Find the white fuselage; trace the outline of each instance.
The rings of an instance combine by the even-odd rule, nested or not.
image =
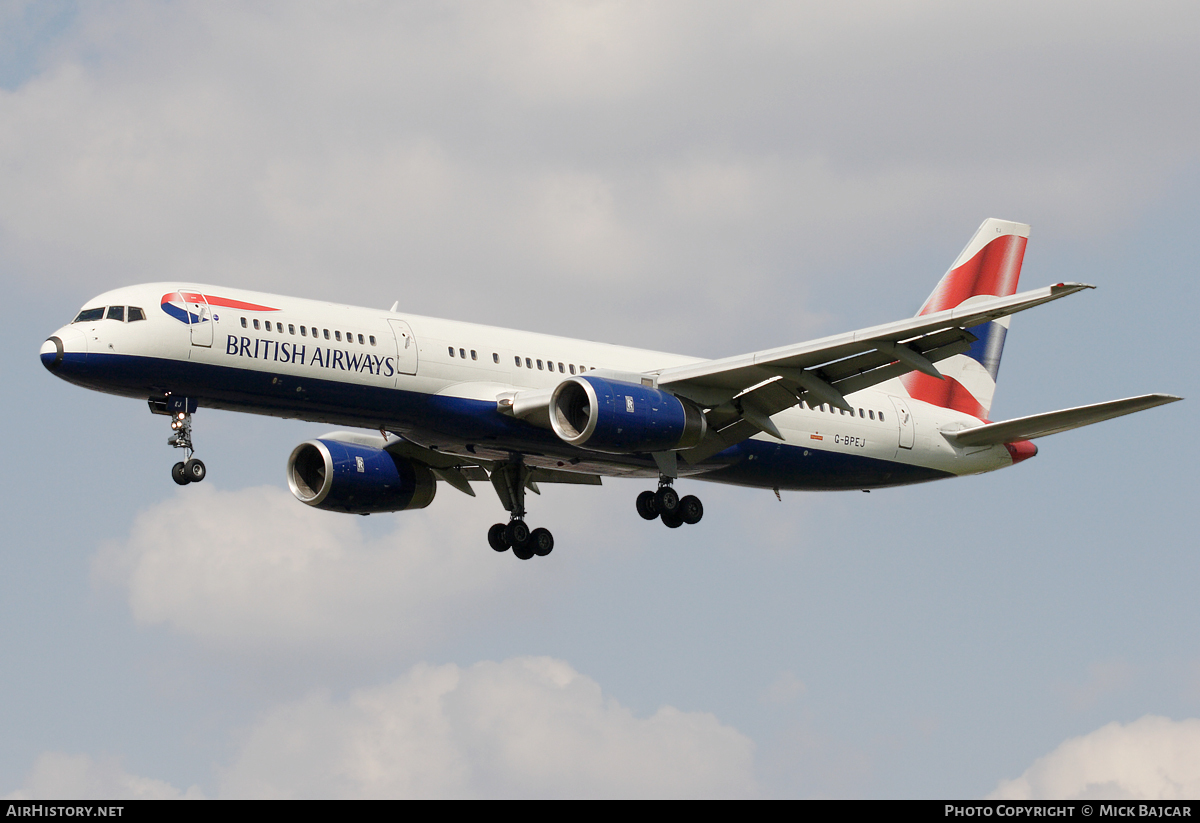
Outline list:
[[[653,476],[658,472],[648,456],[588,453],[562,443],[547,428],[506,415],[496,406],[499,399],[528,390],[550,390],[574,374],[594,372],[618,379],[654,374],[665,368],[701,362],[698,358],[468,323],[213,286],[161,283],[126,287],[97,296],[82,308],[137,307],[145,319],[92,319],[73,322],[54,333],[62,345],[60,376],[90,388],[144,399],[173,394],[197,398],[199,405],[390,431],[444,452],[488,457],[520,451],[533,464],[595,474]],[[911,399],[897,379],[846,397],[855,412],[801,404],[772,416],[783,442],[762,432],[738,448],[693,465],[680,461],[680,474],[771,488],[870,488],[989,471],[1013,464],[1006,447],[955,448],[939,432],[980,425],[978,418]],[[838,481],[838,466],[854,467]]]

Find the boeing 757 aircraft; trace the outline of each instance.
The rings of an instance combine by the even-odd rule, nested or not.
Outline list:
[[[203,406],[360,428],[332,433],[297,446],[285,464],[288,484],[298,500],[321,509],[360,514],[422,508],[433,502],[438,480],[473,497],[472,482],[489,481],[510,517],[489,530],[490,547],[525,559],[549,554],[555,543],[549,530],[526,526],[526,493],[545,483],[594,484],[604,476],[658,479],[635,500],[638,515],[673,528],[700,522],[704,509],[696,495],[679,496],[674,481],[686,478],[781,490],[879,489],[1006,468],[1037,454],[1033,439],[1179,400],[1173,395],[1151,394],[997,422],[988,419],[1010,315],[1093,287],[1069,282],[1016,294],[1030,226],[990,218],[983,223],[914,318],[802,343],[710,360],[406,314],[397,305],[386,311],[189,283],[156,283],[122,288],[97,296],[41,346],[40,359],[52,373],[79,386],[147,401],[152,412],[170,417],[170,445],[186,452],[171,474],[182,485],[203,480],[207,469],[194,455],[192,415]]]

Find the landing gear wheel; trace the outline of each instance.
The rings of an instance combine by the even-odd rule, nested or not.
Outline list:
[[[532,531],[529,541],[529,546],[538,557],[544,557],[552,552],[554,545],[554,540],[550,530],[543,528],[537,528]]]
[[[678,511],[680,500],[678,493],[670,486],[661,486],[656,493],[656,505],[661,516],[669,513],[673,514]]]
[[[535,549],[531,542],[521,546],[514,544],[512,548],[514,556],[522,560],[528,560],[535,556]]]
[[[676,512],[663,512],[660,516],[663,524],[672,529],[679,528],[684,522],[680,514],[677,510]]]
[[[181,461],[176,463],[172,468],[171,473],[172,479],[179,485],[186,485],[190,482],[190,478],[186,472],[185,463]]]
[[[678,513],[684,523],[691,525],[699,522],[703,516],[703,507],[701,501],[695,495],[689,495],[681,498]]]
[[[647,490],[642,492],[638,497],[636,503],[638,513],[644,520],[653,520],[657,518],[659,514],[655,492]]]
[[[488,541],[491,548],[497,552],[503,552],[508,550],[510,546],[506,536],[507,526],[502,523],[497,523],[490,528],[488,534]]]
[[[206,477],[206,468],[203,462],[198,459],[192,458],[187,461],[184,465],[184,472],[187,476],[189,482],[200,482]]]
[[[530,539],[530,530],[523,520],[517,519],[509,522],[505,531],[505,537],[510,546],[516,551],[519,548],[523,549],[528,543]]]

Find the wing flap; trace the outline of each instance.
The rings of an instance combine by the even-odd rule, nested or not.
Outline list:
[[[658,386],[705,407],[709,431],[699,445],[681,455],[692,464],[762,431],[780,437],[769,417],[803,400],[813,405],[823,403],[849,410],[845,396],[914,371],[941,378],[934,364],[953,355],[966,352],[977,339],[970,328],[1094,287],[1080,283],[1063,283],[1006,297],[986,298],[943,311],[795,345],[738,356],[665,369],[658,373]]]
[[[1006,444],[1050,435],[1181,400],[1181,397],[1165,394],[1149,394],[1029,416],[952,432],[943,432],[943,436],[955,445],[967,447]]]
[[[580,485],[602,485],[600,475],[559,470],[533,466],[530,470],[530,478],[539,483],[573,484]]]

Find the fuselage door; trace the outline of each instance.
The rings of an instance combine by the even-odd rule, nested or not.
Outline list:
[[[392,329],[395,340],[397,355],[396,359],[397,365],[397,374],[416,375],[418,363],[417,345],[411,329],[407,322],[402,320],[389,318],[388,321]]]
[[[204,295],[197,292],[181,291],[183,305],[188,315],[191,335],[192,346],[212,347],[214,336],[213,321],[211,309]]]
[[[913,449],[915,437],[915,423],[904,400],[895,396],[890,396],[897,414],[899,433],[899,448]]]

